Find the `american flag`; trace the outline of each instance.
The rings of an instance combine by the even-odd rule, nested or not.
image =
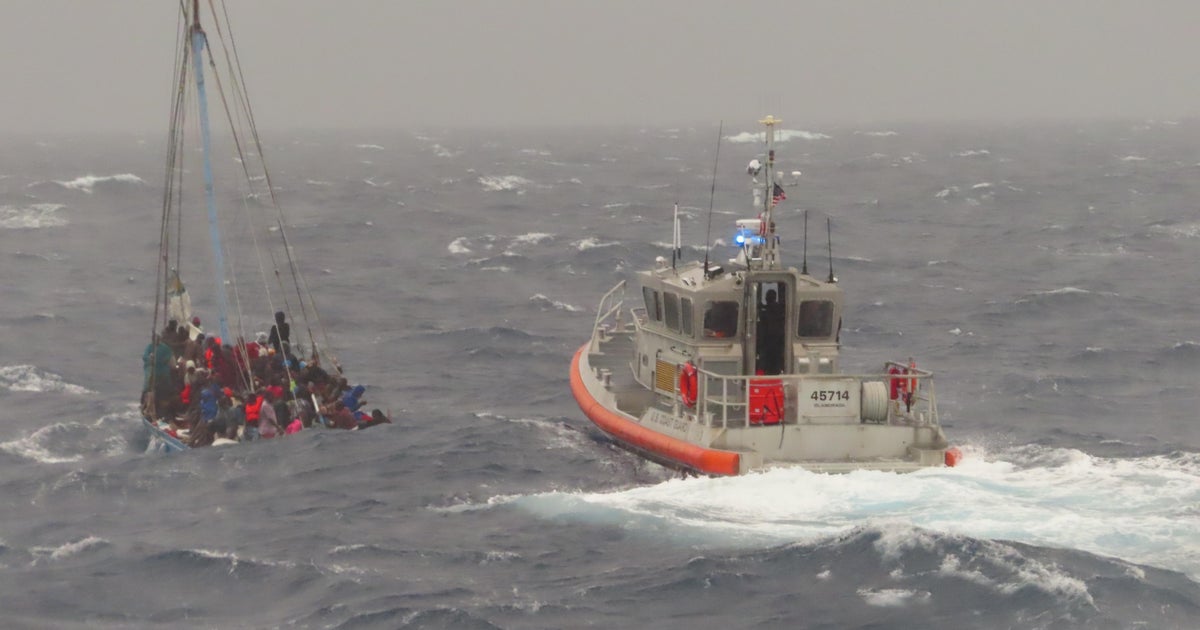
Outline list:
[[[786,200],[786,195],[784,189],[777,183],[775,182],[773,190],[772,207],[778,205],[781,201]]]

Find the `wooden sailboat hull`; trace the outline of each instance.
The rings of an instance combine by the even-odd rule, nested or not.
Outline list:
[[[143,416],[142,420],[150,435],[151,445],[165,452],[175,452],[187,450],[190,448],[180,440],[166,432],[148,419]]]

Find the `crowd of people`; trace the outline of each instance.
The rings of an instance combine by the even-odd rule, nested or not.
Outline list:
[[[364,385],[350,386],[337,364],[334,375],[323,369],[315,352],[306,361],[294,356],[290,339],[290,327],[283,312],[277,312],[270,333],[259,332],[251,343],[239,337],[232,343],[204,332],[197,317],[182,323],[171,319],[162,332],[156,334],[144,352],[143,414],[154,419],[160,428],[193,448],[288,435],[316,426],[348,430],[364,429],[390,421],[380,409],[365,413]]]

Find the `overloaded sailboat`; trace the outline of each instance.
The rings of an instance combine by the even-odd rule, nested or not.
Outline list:
[[[865,469],[905,472],[931,466],[955,466],[962,453],[948,443],[939,422],[932,373],[909,361],[885,361],[879,374],[842,373],[839,340],[845,297],[832,272],[823,281],[803,270],[782,267],[773,209],[786,196],[775,171],[775,131],[781,120],[769,116],[759,122],[765,126],[766,161],[749,163],[756,218],[737,220],[734,241],[738,252],[727,268],[704,261],[678,264],[659,258],[656,269],[640,272],[641,302],[625,311],[625,280],[602,297],[590,340],[575,353],[570,372],[571,391],[586,416],[623,446],[659,463],[688,472],[715,475],[736,475],[778,466],[798,466],[818,472],[843,472]],[[676,217],[675,238],[678,252],[679,225]]]
[[[143,355],[144,371],[141,410],[153,444],[166,451],[232,443],[323,427],[355,430],[390,422],[382,410],[365,411],[364,386],[351,386],[333,352],[312,295],[302,275],[267,168],[228,21],[209,3],[219,47],[212,47],[201,21],[199,0],[180,3],[180,31],[162,207],[154,313],[149,342]],[[208,90],[214,90],[230,127],[228,149],[240,167],[239,202],[220,204],[217,199],[214,182],[214,139],[209,126]],[[214,309],[215,325],[203,326],[182,280],[183,272],[205,267],[205,257],[216,282],[204,303]],[[195,153],[184,150],[188,113],[197,115],[201,149],[200,164],[185,164]],[[188,203],[183,198],[185,173],[199,171],[204,175],[202,202]],[[207,218],[207,238],[184,231],[190,210]],[[249,333],[261,322],[264,329],[271,320],[270,332]],[[292,323],[303,330],[292,336]]]

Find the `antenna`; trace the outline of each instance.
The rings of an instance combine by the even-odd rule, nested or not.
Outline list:
[[[719,158],[719,152],[723,130],[723,119],[719,124],[716,150],[714,160],[714,165],[710,195],[710,205],[708,217],[706,236],[706,245],[704,265],[704,278],[709,279],[709,253],[711,249],[711,226],[715,193],[717,169]]]
[[[808,211],[804,210],[804,227],[802,269],[802,273],[806,275],[808,274],[807,263],[807,242],[808,220]]]
[[[678,202],[676,201],[674,208],[673,231],[672,264],[672,270],[676,270],[676,262],[681,259],[681,236],[679,215],[678,208]]]
[[[829,258],[829,273],[828,282],[833,283],[837,281],[834,275],[833,265],[832,250],[831,227],[831,218],[827,217],[827,235]]]

